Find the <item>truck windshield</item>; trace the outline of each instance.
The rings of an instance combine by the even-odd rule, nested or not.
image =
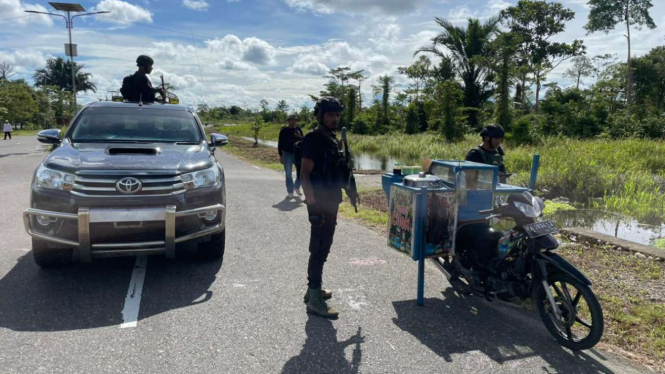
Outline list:
[[[202,140],[198,125],[191,113],[184,111],[162,110],[143,108],[88,108],[80,116],[75,124],[70,137],[73,142],[176,142],[198,143]]]

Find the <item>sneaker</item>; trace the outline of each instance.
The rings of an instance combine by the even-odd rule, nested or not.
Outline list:
[[[302,192],[300,188],[299,188],[295,190],[295,192],[298,196],[302,196]]]
[[[294,194],[293,193],[289,193],[287,196],[287,199],[292,199],[294,198]]]

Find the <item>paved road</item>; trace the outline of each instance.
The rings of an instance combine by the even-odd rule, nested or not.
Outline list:
[[[280,203],[285,194],[282,177],[276,172],[257,168],[219,152],[218,158],[226,168],[228,195],[227,247],[224,261],[172,260],[149,257],[137,327],[121,329],[123,307],[134,265],[134,258],[107,260],[55,270],[41,270],[33,263],[29,238],[22,229],[21,212],[28,204],[28,190],[33,170],[44,156],[33,137],[16,137],[13,141],[0,142],[0,329],[0,373],[439,373],[635,373],[643,371],[617,357],[595,351],[573,354],[557,345],[537,319],[509,306],[491,304],[475,298],[457,298],[435,268],[426,269],[426,307],[416,307],[416,263],[386,247],[384,238],[353,222],[341,221],[323,281],[335,292],[334,303],[341,311],[341,319],[332,322],[307,315],[302,301],[305,285],[308,238],[306,212],[302,205]]]

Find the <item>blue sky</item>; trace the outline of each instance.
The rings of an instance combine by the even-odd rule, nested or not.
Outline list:
[[[83,62],[98,88],[98,93],[79,93],[79,101],[85,102],[104,97],[107,91],[118,89],[123,77],[135,71],[135,58],[142,53],[151,55],[156,61],[153,78],[157,80],[161,74],[177,88],[176,92],[185,104],[236,105],[255,107],[262,98],[273,104],[284,98],[293,108],[310,103],[307,93],[317,94],[326,80],[322,77],[328,69],[343,65],[356,70],[364,69],[369,77],[362,93],[367,97],[379,75],[388,73],[396,76],[398,89],[406,87],[408,80],[396,74],[397,66],[412,63],[414,51],[427,44],[439,30],[433,20],[436,15],[462,25],[469,16],[486,19],[518,0],[270,0],[100,0],[82,0],[81,4],[88,10],[110,10],[108,17],[76,18],[72,35],[80,53],[77,62]],[[15,78],[30,78],[35,68],[42,67],[49,56],[63,56],[67,33],[62,18],[41,16],[24,17],[26,9],[51,11],[49,3],[14,0],[0,0],[0,60],[12,63],[16,69]],[[589,56],[614,52],[620,60],[626,57],[625,29],[620,28],[608,34],[599,33],[588,36],[583,28],[588,14],[586,0],[563,0],[563,4],[576,12],[576,17],[556,39],[564,41],[583,38]],[[665,44],[665,0],[653,0],[652,16],[659,27],[654,30],[632,30],[634,55],[642,55],[656,46]],[[561,76],[568,65],[562,64],[548,79],[566,86],[571,83]]]

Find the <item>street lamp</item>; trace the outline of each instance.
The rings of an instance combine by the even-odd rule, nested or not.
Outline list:
[[[73,92],[73,100],[74,114],[76,114],[77,108],[76,90],[75,77],[74,58],[77,54],[76,45],[72,45],[72,37],[71,30],[73,27],[73,19],[77,17],[99,14],[110,13],[109,11],[102,11],[85,13],[72,16],[71,12],[85,12],[85,9],[80,4],[70,3],[62,3],[48,2],[56,10],[66,12],[67,16],[60,14],[30,10],[26,10],[27,13],[42,14],[61,17],[65,19],[69,35],[69,44],[65,44],[65,49],[66,55],[70,57]]]

